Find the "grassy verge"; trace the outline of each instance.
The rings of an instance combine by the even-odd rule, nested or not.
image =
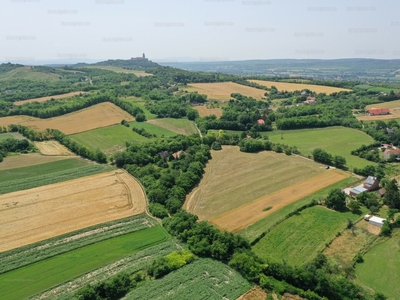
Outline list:
[[[166,300],[207,299],[211,300],[216,299],[236,299],[251,288],[250,284],[234,270],[223,263],[209,259],[200,259],[184,267],[167,275],[161,279],[149,282],[142,286],[134,290],[126,296],[126,299],[150,299],[155,300],[159,299]]]
[[[100,165],[87,162],[83,160],[71,159],[64,160],[58,161],[43,164],[0,171],[0,194],[10,193],[16,191],[29,189],[41,186],[65,181],[82,177],[114,170],[116,168],[109,165]]]
[[[299,208],[304,205],[310,203],[313,199],[317,200],[326,197],[331,189],[338,188],[342,188],[358,180],[354,177],[350,177],[332,185],[304,198],[289,205],[281,209],[275,213],[257,222],[243,230],[239,234],[251,241],[255,239],[261,234],[266,231],[273,226],[279,221],[285,218],[285,216]]]
[[[0,261],[2,262],[0,266],[0,273],[4,273],[48,258],[98,242],[154,226],[157,224],[155,220],[143,214],[135,216],[101,224],[90,227],[53,238],[15,249],[6,252],[0,253]]]
[[[161,226],[156,226],[147,229],[106,240],[65,253],[0,275],[0,286],[2,286],[2,297],[5,299],[20,299],[28,297],[82,274],[90,271],[128,255],[151,246],[156,245],[169,238]]]

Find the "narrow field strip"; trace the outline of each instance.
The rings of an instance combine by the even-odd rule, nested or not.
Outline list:
[[[210,222],[221,228],[232,232],[236,232],[240,231],[259,220],[275,212],[281,208],[287,205],[303,198],[323,188],[346,178],[350,176],[350,174],[339,170],[330,170],[323,174],[314,177],[268,195],[260,198],[231,211],[210,220]],[[267,211],[262,211],[268,207],[272,207]]]

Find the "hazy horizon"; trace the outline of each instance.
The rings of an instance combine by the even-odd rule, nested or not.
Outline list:
[[[157,62],[172,62],[231,61],[265,59],[334,59],[355,58],[400,59],[400,45],[396,40],[400,27],[399,3],[394,0],[383,1],[325,1],[307,0],[299,2],[292,0],[279,1],[261,0],[199,0],[188,2],[182,0],[164,1],[95,0],[88,2],[57,0],[0,0],[2,8],[0,12],[1,35],[4,41],[0,50],[0,62],[18,62],[22,64],[35,61],[64,62],[92,62],[110,59],[127,59],[145,54],[151,60]]]

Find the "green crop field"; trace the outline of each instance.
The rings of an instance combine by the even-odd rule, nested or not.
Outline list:
[[[160,243],[168,239],[169,237],[161,226],[156,226],[147,229],[106,240],[68,252],[9,272],[0,275],[0,285],[2,290],[1,294],[3,299],[20,299],[28,297],[68,280],[97,268],[135,252]]]
[[[175,136],[178,134],[177,133],[164,128],[147,122],[129,122],[130,126],[136,128],[144,129],[151,134],[155,134],[158,137],[164,136],[165,137],[170,137]]]
[[[205,299],[209,300],[218,299],[236,299],[250,289],[251,285],[233,269],[223,263],[210,259],[200,259],[184,267],[167,275],[161,279],[149,282],[134,290],[126,296],[126,299],[150,300],[168,300]]]
[[[127,102],[133,103],[134,105],[139,107],[143,110],[147,120],[154,119],[157,117],[156,115],[151,113],[150,111],[146,109],[145,105],[146,101],[139,97],[129,96],[131,97],[121,98],[121,99]]]
[[[351,151],[359,147],[363,144],[367,145],[373,143],[373,138],[358,130],[344,127],[331,127],[327,128],[310,129],[296,130],[291,130],[283,131],[281,130],[265,133],[272,142],[286,144],[292,146],[296,146],[303,155],[310,155],[315,148],[320,148],[334,155],[344,156],[347,162],[347,166],[351,169],[355,167],[360,168],[364,167],[367,165],[374,165],[375,163],[362,159],[356,156],[351,155]]]
[[[357,281],[364,285],[374,289],[376,291],[382,293],[390,299],[399,299],[400,291],[400,246],[399,242],[400,238],[400,231],[398,228],[389,239],[385,239],[374,246],[364,256],[364,262],[360,264],[357,264],[356,269]]]
[[[20,134],[16,132],[8,132],[6,133],[1,133],[0,136],[0,141],[4,140],[8,138],[21,139],[26,139],[25,137]]]
[[[56,183],[73,179],[96,174],[113,170],[115,168],[109,165],[101,165],[88,162],[84,160],[72,158],[43,164],[12,169],[0,170],[0,194],[10,193],[15,191],[24,190],[49,184]]]
[[[184,135],[198,134],[198,132],[195,126],[194,122],[187,119],[186,119],[161,118],[163,119],[158,119],[150,120],[147,122],[158,126],[173,132]]]
[[[131,127],[127,127],[122,125],[115,125],[107,127],[96,129],[72,135],[70,135],[70,138],[80,144],[84,145],[90,149],[94,150],[98,148],[106,154],[109,155],[114,153],[125,149],[126,142],[139,141],[144,141],[149,140],[145,137],[144,137],[133,131]]]
[[[49,239],[32,244],[8,251],[0,253],[0,260],[2,263],[0,266],[0,273],[4,273],[54,256],[111,238],[151,227],[157,224],[155,220],[144,214],[104,223],[86,228]]]
[[[58,81],[59,79],[59,75],[50,73],[37,72],[37,71],[33,69],[29,66],[24,66],[22,67],[16,68],[0,75],[0,81],[14,79],[22,79],[39,81]]]
[[[342,188],[347,186],[359,180],[357,179],[359,178],[351,177],[345,179],[308,196],[300,200],[290,204],[282,208],[276,212],[257,222],[238,233],[250,241],[254,240],[264,232],[268,230],[275,224],[285,218],[285,216],[302,206],[309,203],[314,199],[317,200],[325,198],[329,193],[330,190],[336,188]]]
[[[342,213],[330,210],[324,207],[318,206],[309,208],[289,218],[273,229],[255,245],[252,247],[256,254],[265,259],[270,259],[280,261],[284,260],[291,265],[298,265],[306,263],[312,259],[326,247],[326,243],[328,243],[340,232],[346,227],[348,219],[357,220],[362,216],[348,212]]]

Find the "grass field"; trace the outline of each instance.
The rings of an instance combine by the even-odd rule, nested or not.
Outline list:
[[[36,263],[16,270],[5,273],[0,276],[0,284],[2,287],[2,297],[5,299],[22,299],[33,295],[68,280],[119,259],[127,255],[150,246],[155,245],[169,238],[164,229],[159,226],[156,226],[151,228],[110,239],[77,249]]]
[[[31,153],[27,154],[22,154],[18,155],[8,156],[3,159],[3,162],[0,163],[0,175],[2,170],[19,168],[23,167],[43,164],[56,161],[63,160],[67,159],[67,157],[57,156],[45,156],[38,153]]]
[[[159,119],[149,120],[148,123],[152,124],[165,129],[169,131],[176,132],[174,133],[185,135],[198,134],[198,132],[193,121],[189,121],[188,119],[180,119],[166,118],[162,118],[164,119]]]
[[[156,115],[151,113],[150,111],[146,109],[145,105],[146,101],[139,97],[129,96],[130,97],[122,98],[121,99],[127,102],[133,103],[136,106],[140,107],[143,111],[145,115],[147,120],[154,119],[158,117]]]
[[[339,155],[345,157],[348,167],[351,169],[355,167],[360,168],[364,167],[367,165],[375,165],[375,163],[351,155],[351,151],[356,149],[363,144],[368,145],[373,142],[373,138],[365,133],[355,129],[340,127],[330,127],[328,128],[309,129],[297,130],[289,130],[285,131],[277,130],[266,134],[271,141],[275,143],[281,143],[297,147],[300,152],[304,155],[310,155],[315,148],[320,148],[334,155]],[[280,138],[283,134],[283,139]]]
[[[389,239],[385,239],[378,243],[364,255],[364,262],[360,264],[357,264],[356,269],[357,281],[364,285],[384,294],[390,299],[399,299],[400,291],[400,247],[399,243],[400,237],[400,231],[398,228]]]
[[[152,134],[154,134],[158,137],[164,136],[165,137],[170,137],[175,136],[178,134],[175,132],[151,123],[147,122],[129,122],[130,126],[136,128],[144,129],[148,132]],[[188,124],[187,120],[181,120],[183,124],[187,124],[191,127],[194,125],[192,123]],[[168,123],[168,120],[163,119],[164,121]],[[189,131],[193,131],[192,127]],[[176,125],[175,124],[171,122],[172,125]],[[179,127],[179,122],[177,124]],[[197,133],[197,132],[198,131],[194,132]]]
[[[234,270],[223,263],[210,259],[200,259],[185,266],[178,270],[173,272],[158,280],[148,282],[142,286],[134,290],[127,295],[125,299],[152,300],[168,300],[205,299],[209,300],[230,299],[236,299],[251,288],[250,284]]]
[[[144,137],[133,131],[131,127],[127,127],[119,124],[117,125],[95,129],[75,134],[70,136],[70,138],[78,143],[87,147],[90,149],[94,150],[98,148],[106,154],[109,155],[119,151],[123,151],[126,147],[126,142],[130,142],[134,141],[139,142],[149,140],[145,137]]]
[[[106,70],[111,71],[118,73],[127,73],[134,74],[139,77],[149,76],[153,76],[153,74],[146,73],[145,71],[141,70],[133,70],[125,69],[121,67],[113,66],[97,66],[91,65],[89,66],[85,66],[85,68],[93,68]]]
[[[5,194],[0,196],[0,212],[2,216],[0,223],[0,238],[2,242],[0,246],[0,251],[6,251],[87,227],[143,213],[146,211],[146,202],[144,193],[139,183],[127,173],[119,170],[84,177],[22,191]]]
[[[17,132],[8,132],[6,133],[0,133],[0,141],[4,140],[8,138],[21,139],[27,139],[24,136]]]
[[[278,222],[284,219],[285,216],[304,205],[310,203],[313,199],[317,200],[325,198],[329,193],[330,190],[336,188],[342,188],[349,185],[358,180],[357,178],[353,177],[349,177],[334,184],[330,186],[320,190],[286,206],[262,219],[240,231],[239,234],[251,241],[255,240],[259,236],[264,232],[268,230]]]
[[[22,105],[26,103],[35,102],[43,102],[47,101],[51,99],[61,99],[75,96],[76,95],[85,94],[87,93],[80,91],[76,91],[78,92],[72,92],[64,94],[49,96],[37,98],[34,98],[20,101],[16,101],[15,100],[14,105]]]
[[[326,171],[324,167],[311,161],[295,156],[288,156],[270,151],[264,151],[256,154],[240,152],[238,146],[223,146],[223,150],[217,151],[212,151],[212,158],[206,166],[204,175],[198,187],[191,194],[187,196],[184,206],[185,209],[199,216],[200,220],[207,220],[212,219],[252,201],[317,175],[322,174]]]
[[[350,212],[342,213],[330,210],[323,207],[318,206],[309,208],[291,217],[280,224],[259,241],[252,249],[262,258],[280,261],[284,260],[291,265],[301,265],[311,260],[321,251],[326,247],[325,244],[331,241],[337,233],[342,231],[346,227],[348,219],[356,220],[361,217]]]
[[[299,91],[306,89],[308,89],[316,93],[322,93],[331,94],[335,92],[346,91],[352,91],[349,89],[339,88],[327,86],[317,85],[307,84],[293,83],[281,82],[277,82],[258,80],[247,80],[249,81],[261,85],[269,87],[274,86],[279,90],[277,91],[287,91],[291,92],[296,90]]]
[[[39,72],[34,71],[31,66],[24,66],[22,67],[16,68],[0,75],[0,81],[14,79],[22,79],[38,81],[59,81],[59,76],[60,75],[52,73],[54,74]]]
[[[252,97],[259,100],[266,97],[264,95],[266,91],[259,89],[235,83],[231,82],[219,82],[215,83],[191,83],[186,87],[181,89],[189,92],[193,92],[197,91],[198,93],[207,95],[209,100],[229,100],[233,97],[229,96],[233,93],[239,93],[245,96]]]
[[[120,122],[124,119],[128,121],[134,121],[134,118],[130,114],[109,102],[105,102],[71,113],[56,117],[47,119],[43,119],[27,116],[9,116],[0,118],[0,126],[7,126],[11,124],[17,124],[26,126],[36,130],[44,130],[47,128],[57,129],[66,134],[72,134],[121,123]]]

